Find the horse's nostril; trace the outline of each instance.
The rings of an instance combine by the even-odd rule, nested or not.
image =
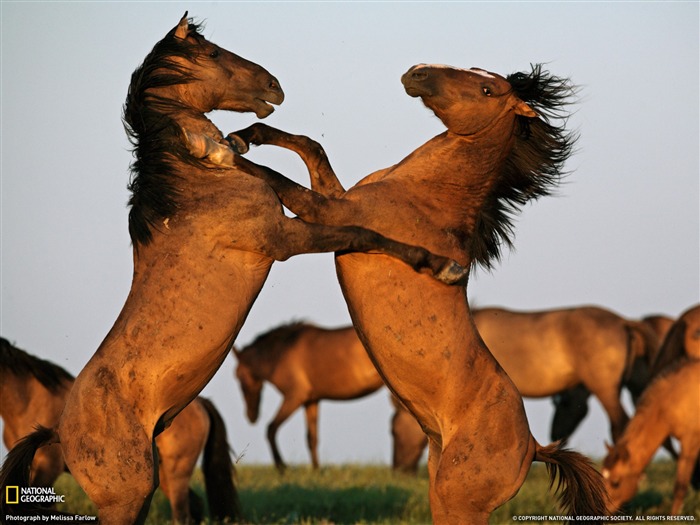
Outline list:
[[[269,84],[269,89],[276,92],[281,91],[281,88],[279,84],[276,80],[272,80]]]
[[[419,71],[414,71],[411,75],[412,80],[421,81],[425,80],[428,76],[428,73],[424,70],[417,70]]]

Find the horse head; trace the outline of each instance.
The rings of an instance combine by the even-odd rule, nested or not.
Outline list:
[[[619,443],[614,446],[605,443],[608,453],[603,462],[602,474],[610,500],[610,511],[615,512],[623,504],[631,499],[635,495],[640,477],[641,473],[633,469],[630,460],[630,454],[626,445]]]
[[[514,120],[516,115],[532,118],[537,117],[537,113],[514,93],[511,85],[504,77],[478,68],[464,69],[441,65],[418,64],[409,69],[401,79],[408,96],[421,98],[424,104],[438,116],[451,132],[463,135],[472,135],[490,126],[493,122],[502,118],[509,113]]]
[[[185,84],[178,84],[176,90],[181,102],[204,113],[217,109],[241,112],[254,112],[258,118],[264,118],[274,111],[272,104],[281,104],[284,99],[284,94],[277,79],[262,67],[239,56],[205,39],[199,32],[199,26],[190,22],[186,12],[176,27],[170,31],[167,37],[172,45],[179,48],[181,52],[174,55],[171,59],[191,80]]]
[[[233,353],[237,359],[238,363],[235,373],[240,385],[246,405],[246,414],[248,419],[252,424],[256,423],[259,416],[263,380],[257,377],[249,363],[247,363],[242,353],[234,348]]]

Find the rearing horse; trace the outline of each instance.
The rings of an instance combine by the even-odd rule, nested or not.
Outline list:
[[[134,248],[133,282],[124,306],[110,332],[74,382],[58,427],[34,432],[10,452],[0,477],[0,486],[27,485],[28,462],[38,447],[60,441],[68,468],[97,507],[102,524],[140,523],[145,519],[152,495],[158,484],[158,464],[154,438],[197,396],[222,364],[266,278],[274,260],[285,260],[294,254],[332,251],[377,250],[400,257],[417,270],[426,269],[451,282],[464,276],[459,265],[421,249],[394,242],[356,225],[339,227],[305,223],[285,216],[276,193],[252,173],[265,170],[246,160],[234,169],[224,169],[192,157],[183,143],[183,128],[221,139],[221,133],[204,114],[216,109],[255,113],[261,119],[285,98],[278,82],[268,71],[206,40],[186,15],[153,49],[133,75],[124,109],[124,122],[135,148],[132,169],[129,228]],[[4,505],[2,513],[13,511]]]
[[[511,244],[511,214],[529,200],[547,194],[560,175],[576,137],[566,131],[564,106],[574,91],[568,81],[551,76],[535,65],[530,73],[516,73],[507,78],[479,69],[459,69],[447,66],[416,65],[401,77],[407,94],[421,98],[448,128],[395,165],[372,174],[345,193],[320,146],[306,137],[292,136],[260,124],[238,133],[236,142],[269,143],[287,147],[301,154],[308,168],[315,193],[271,172],[261,174],[276,191],[285,205],[304,220],[325,224],[368,224],[370,228],[404,242],[418,244],[449,256],[468,268],[474,261],[488,267],[498,255],[501,244]],[[564,489],[560,496],[568,514],[604,515],[606,496],[601,477],[585,457],[555,445],[541,447],[530,433],[520,394],[483,343],[471,319],[465,288],[442,286],[381,254],[336,254],[337,273],[355,328],[387,385],[419,421],[429,439],[430,504],[435,524],[486,524],[490,513],[517,493],[533,460],[547,461],[552,478],[557,471]],[[203,157],[214,155],[224,164],[241,162],[213,140],[190,140],[193,152]]]

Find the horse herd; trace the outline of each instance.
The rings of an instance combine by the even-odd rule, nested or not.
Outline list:
[[[198,396],[226,358],[274,262],[302,253],[334,252],[338,278],[354,326],[330,332],[302,324],[259,337],[248,349],[233,350],[250,420],[256,420],[263,381],[291,385],[267,432],[276,465],[285,468],[274,439],[278,427],[297,407],[305,406],[312,459],[315,466],[317,405],[320,398],[345,399],[362,396],[386,384],[395,399],[394,427],[396,459],[400,448],[428,449],[429,500],[435,524],[486,524],[492,511],[517,494],[533,461],[545,462],[566,515],[602,516],[615,511],[634,492],[637,479],[654,451],[671,435],[681,441],[672,511],[679,512],[700,448],[698,408],[700,312],[696,306],[681,316],[664,337],[648,323],[626,320],[599,307],[524,313],[495,309],[470,310],[465,290],[472,265],[490,267],[513,238],[512,216],[528,201],[551,193],[577,138],[565,125],[576,87],[537,66],[505,77],[484,70],[418,64],[400,78],[408,95],[422,100],[448,128],[394,165],[373,173],[345,191],[318,142],[258,124],[225,137],[204,114],[216,109],[268,115],[285,99],[279,81],[266,70],[206,40],[186,13],[133,72],[124,109],[124,123],[133,145],[129,229],[135,254],[131,291],[111,331],[76,378],[56,366],[23,353],[4,340],[0,367],[6,444],[11,448],[0,473],[0,488],[51,483],[65,467],[97,507],[101,524],[143,523],[159,483],[173,504],[174,518],[184,522],[191,512],[186,481],[202,448],[207,489],[215,516],[237,518],[239,511],[225,431],[214,405]],[[558,395],[555,435],[564,439],[586,413],[582,409],[589,394],[597,396],[609,416],[613,445],[600,474],[589,459],[558,442],[542,447],[531,435],[521,398]],[[311,190],[243,157],[251,144],[272,144],[297,152],[309,170]],[[630,422],[618,399],[623,385],[637,398],[637,412]],[[2,500],[2,518],[18,509]],[[570,420],[565,406],[577,408]],[[399,467],[414,469],[413,459]],[[287,218],[282,205],[297,215]]]

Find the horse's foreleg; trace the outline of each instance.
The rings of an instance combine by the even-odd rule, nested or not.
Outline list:
[[[307,444],[311,456],[313,468],[318,470],[319,464],[317,449],[318,447],[318,402],[316,401],[305,403],[305,411],[307,430]]]
[[[243,154],[247,150],[247,144],[259,145],[263,144],[274,145],[288,149],[297,153],[305,164],[309,172],[312,189],[326,196],[340,197],[345,191],[331,166],[324,149],[319,143],[305,136],[290,134],[262,123],[255,123],[247,128],[228,135],[227,140],[231,141],[233,147]],[[241,148],[242,141],[246,146]]]
[[[284,473],[286,466],[278,449],[276,439],[276,435],[279,428],[291,415],[296,410],[302,405],[302,401],[291,397],[285,397],[277,413],[273,419],[268,425],[267,430],[267,437],[273,456],[275,464],[280,473]]]
[[[266,254],[276,260],[285,260],[294,255],[306,253],[343,252],[378,252],[397,258],[410,266],[417,272],[426,272],[445,284],[456,285],[465,285],[470,271],[451,259],[434,254],[423,248],[404,244],[387,238],[377,233],[358,226],[329,226],[322,224],[314,224],[295,219],[284,218],[279,234],[266,245]]]
[[[697,448],[694,450],[687,450],[688,447],[681,443],[681,451],[678,459],[677,466],[676,478],[674,486],[673,499],[671,510],[671,515],[676,515],[680,513],[688,488],[696,461],[699,457]]]

